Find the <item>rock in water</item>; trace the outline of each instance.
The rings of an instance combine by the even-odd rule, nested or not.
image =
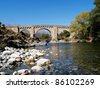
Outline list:
[[[50,64],[51,63],[49,59],[41,58],[36,62],[37,66],[45,66]]]
[[[31,56],[26,58],[25,57],[25,62],[26,64],[35,63],[35,57]]]
[[[45,70],[40,66],[33,66],[31,69],[36,72],[38,72],[42,70]]]
[[[15,75],[30,75],[31,74],[31,70],[27,69],[23,69],[16,71],[12,74]]]

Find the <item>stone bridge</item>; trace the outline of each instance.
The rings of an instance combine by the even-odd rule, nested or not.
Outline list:
[[[58,32],[62,30],[66,30],[70,32],[69,28],[67,27],[69,26],[55,25],[34,25],[32,26],[6,26],[6,28],[12,30],[17,33],[23,31],[23,30],[27,30],[30,34],[30,37],[32,37],[40,30],[44,29],[48,30],[51,34],[52,40],[50,41],[55,42],[57,41],[57,36]]]

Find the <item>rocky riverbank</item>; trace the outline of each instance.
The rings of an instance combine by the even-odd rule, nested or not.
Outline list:
[[[45,51],[44,50],[30,49],[22,49],[24,48],[18,49],[10,47],[5,47],[5,50],[4,51],[0,53],[0,75],[13,75],[11,74],[16,75],[40,75],[51,74],[48,72],[50,72],[52,67],[51,67],[52,65],[50,60],[43,57],[45,55]],[[19,68],[20,66],[24,66],[23,65],[27,66],[27,68]]]

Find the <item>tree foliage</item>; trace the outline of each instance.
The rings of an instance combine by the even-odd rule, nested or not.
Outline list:
[[[26,44],[27,39],[28,41],[29,36],[27,36],[21,33],[15,33],[14,31],[7,29],[6,30],[6,26],[0,22],[0,48],[4,48],[6,46],[10,46],[14,47],[17,46],[18,43],[20,43],[24,45],[25,44]]]
[[[95,0],[94,4],[97,6],[91,11],[91,30],[90,28],[91,32],[91,36],[93,37],[94,41],[100,41],[100,0]]]
[[[51,36],[48,34],[42,33],[44,34],[42,34],[38,37],[40,40],[41,41],[50,41],[51,40]]]
[[[90,26],[90,13],[88,12],[83,12],[81,13],[77,16],[76,16],[75,20],[73,20],[70,27],[71,31],[71,32],[75,32],[76,33],[76,37],[79,39],[84,39],[88,38],[88,29]]]
[[[67,31],[65,30],[58,35],[58,40],[67,40],[67,39],[70,35],[71,34]]]

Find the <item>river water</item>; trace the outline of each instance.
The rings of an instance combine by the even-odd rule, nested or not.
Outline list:
[[[37,46],[36,49],[43,50],[47,51],[46,52],[45,56],[44,57],[51,60],[52,66],[51,73],[49,74],[54,75],[100,75],[100,43],[58,43],[56,44],[50,44],[47,46]],[[18,67],[17,70],[20,69],[24,69],[28,67],[24,65],[21,65],[21,67]]]
[[[52,70],[52,74],[55,75],[100,75],[100,43],[60,43],[56,44],[50,44],[47,46],[41,46],[37,47],[37,49],[46,50],[46,55],[45,57],[51,60],[53,64]]]

